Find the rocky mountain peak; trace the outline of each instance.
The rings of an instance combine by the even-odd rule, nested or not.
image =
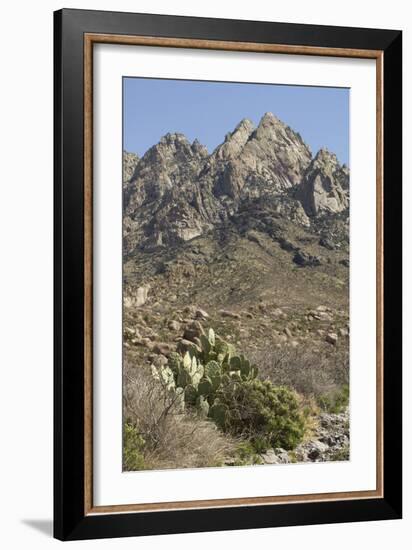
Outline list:
[[[240,121],[240,122],[235,128],[235,129],[232,133],[232,135],[236,133],[243,133],[248,135],[249,137],[255,128],[255,126],[253,122],[249,119],[245,118]]]
[[[332,171],[332,172],[336,170],[336,168],[339,164],[336,154],[330,151],[326,148],[321,148],[314,157],[313,161],[313,165],[325,171]]]
[[[182,152],[190,155],[192,151],[191,145],[189,141],[184,134],[178,133],[168,133],[162,137],[159,142],[155,147],[160,151],[166,152],[169,154],[173,155],[178,152]]]
[[[262,126],[276,125],[285,126],[285,124],[276,116],[271,112],[266,112],[262,117],[258,125],[264,127]]]
[[[160,139],[158,143],[151,147],[142,158],[137,168],[137,172],[145,174],[149,170],[153,178],[154,177],[158,179],[159,174],[163,173],[164,179],[169,180],[172,173],[180,172],[182,167],[185,169],[187,163],[197,163],[199,159],[207,155],[207,151],[203,150],[200,143],[191,144],[185,135],[180,133],[168,133]],[[140,175],[136,172],[135,176],[136,178]]]
[[[257,127],[248,119],[243,119],[210,155],[205,147],[196,139],[191,143],[182,133],[168,133],[140,159],[135,155],[124,152],[124,178],[128,179],[124,185],[124,202],[125,206],[124,235],[125,250],[127,255],[137,248],[150,249],[154,247],[175,245],[202,235],[222,224],[232,223],[240,208],[247,213],[249,204],[269,204],[275,216],[280,216],[302,227],[310,228],[312,217],[341,212],[347,209],[349,201],[349,169],[339,164],[337,157],[326,149],[321,149],[313,158],[310,150],[299,134],[293,130],[272,113],[266,112]]]
[[[214,154],[215,159],[219,161],[233,159],[239,155],[250,137],[255,128],[252,122],[248,119],[243,119],[235,128],[234,130],[226,135],[224,143],[220,145],[215,149]]]
[[[299,133],[293,130],[276,116],[270,112],[266,112],[261,119],[255,134],[256,139],[266,141],[277,142],[281,145],[292,145],[302,149],[307,157],[311,160],[312,154],[309,147],[303,141]]]
[[[181,133],[168,133],[163,136],[160,140],[160,143],[168,144],[168,145],[185,144],[189,143],[185,135]]]
[[[240,179],[248,184],[245,190],[254,196],[264,193],[282,193],[286,190],[300,183],[304,173],[312,158],[310,149],[303,141],[299,134],[295,132],[285,124],[272,113],[267,112],[261,119],[257,128],[248,135],[246,143],[241,147],[237,159],[237,165],[230,170],[235,173],[238,180]]]
[[[346,166],[340,164],[335,154],[330,152],[326,148],[322,148],[317,153],[308,167],[300,187],[297,191],[297,195],[301,201],[306,212],[309,216],[313,216],[324,213],[338,213],[348,208],[349,204],[349,172]]]
[[[197,137],[193,142],[191,146],[192,149],[195,154],[201,157],[207,157],[209,153],[206,147],[198,141]]]

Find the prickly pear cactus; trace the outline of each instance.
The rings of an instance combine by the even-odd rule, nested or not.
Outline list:
[[[213,393],[213,385],[211,379],[207,377],[204,377],[199,383],[198,387],[198,391],[199,395],[207,397]]]
[[[220,364],[222,364],[225,362],[229,362],[231,356],[232,350],[230,345],[226,342],[217,336],[215,338],[215,351],[217,355],[217,359]]]
[[[202,369],[198,369],[192,376],[192,385],[196,388],[197,388],[203,376],[203,367]]]
[[[241,366],[241,359],[239,356],[235,355],[231,357],[229,362],[231,369],[231,370],[235,371],[240,370]]]
[[[213,329],[211,328],[209,329],[208,338],[209,342],[212,347],[216,346],[215,345],[215,333]]]
[[[209,404],[206,398],[202,395],[199,395],[196,401],[196,408],[198,413],[202,418],[206,418],[208,416],[209,412]]]
[[[209,416],[214,420],[217,425],[223,429],[226,423],[226,421],[228,413],[228,409],[224,404],[217,402],[215,402],[210,408],[209,412]]]
[[[176,376],[177,376],[180,367],[182,363],[182,359],[181,355],[176,352],[172,352],[169,356],[168,361],[168,365]]]
[[[212,360],[208,362],[205,366],[205,375],[211,377],[220,375],[221,369],[221,367],[217,361]]]
[[[191,383],[191,379],[190,375],[186,369],[182,367],[179,371],[176,382],[176,385],[184,389],[187,385]]]
[[[189,370],[189,373],[191,377],[192,384],[196,389],[198,385],[204,374],[204,369],[202,364],[197,360],[195,356],[193,358],[192,356],[192,361],[191,366]]]
[[[167,366],[163,366],[158,369],[153,365],[151,367],[152,371],[152,375],[154,379],[160,382],[168,390],[174,390],[176,387],[175,379],[173,371]]]
[[[192,385],[191,384],[187,385],[184,391],[184,397],[185,403],[191,405],[195,405],[198,395],[196,388]]]
[[[201,335],[200,337],[201,347],[203,355],[207,357],[210,352],[212,348],[211,344],[210,344],[209,340],[205,335]]]
[[[230,374],[230,378],[232,382],[241,382],[242,380],[240,373],[240,371],[231,371]]]
[[[164,384],[168,390],[171,390],[175,388],[175,381],[173,372],[168,366],[164,366],[160,368],[160,376]]]
[[[223,387],[227,386],[230,382],[230,376],[227,374],[222,374],[221,379],[221,383]]]
[[[210,417],[218,426],[223,429],[227,420],[229,412],[226,406],[219,401],[219,396],[223,397],[227,391],[231,392],[236,390],[239,385],[256,378],[258,371],[242,354],[236,354],[234,346],[230,344],[215,334],[214,330],[210,328],[207,334],[201,334],[198,345],[182,354],[174,352],[170,354],[167,365],[158,369],[152,365],[152,373],[155,378],[171,391],[175,392],[179,405],[182,410],[189,407],[196,411],[203,418]]]
[[[190,352],[186,352],[183,358],[183,365],[184,369],[189,373],[192,365],[192,359],[190,354],[188,353]]]
[[[200,351],[200,347],[194,342],[192,342],[188,341],[186,345],[187,350],[191,356],[196,356]]]

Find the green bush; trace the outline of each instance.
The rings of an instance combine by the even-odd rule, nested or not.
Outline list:
[[[350,460],[350,450],[349,445],[345,445],[344,447],[340,448],[334,450],[329,457],[330,462],[331,461],[345,461]]]
[[[291,390],[285,387],[277,387],[268,381],[263,382],[257,379],[235,384],[231,384],[220,393],[218,398],[220,407],[225,410],[224,420],[221,425],[222,429],[233,435],[247,438],[252,444],[256,451],[261,453],[270,448],[282,447],[287,450],[295,448],[302,440],[306,429],[306,421],[296,394]]]
[[[262,464],[263,462],[262,458],[256,451],[253,445],[248,441],[242,441],[238,446],[235,452],[233,466],[253,465]]]
[[[329,413],[337,414],[343,411],[349,404],[349,385],[345,385],[340,389],[328,394],[324,394],[318,397],[318,403],[321,409]]]
[[[143,453],[145,443],[143,438],[132,424],[126,422],[124,425],[123,434],[123,470],[128,471],[142,470],[146,468]]]

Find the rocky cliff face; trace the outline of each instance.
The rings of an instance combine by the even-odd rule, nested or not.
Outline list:
[[[124,184],[127,184],[133,175],[135,169],[139,159],[136,154],[127,152],[123,152],[123,180]]]
[[[271,113],[265,113],[256,129],[252,122],[246,119],[242,120],[234,130],[226,135],[225,141],[211,153],[196,140],[191,144],[183,134],[167,134],[140,159],[131,153],[124,153],[124,251],[127,256],[138,250],[154,250],[189,241],[221,226],[235,224],[239,214],[255,216],[256,204],[261,204],[275,216],[316,231],[318,219],[337,214],[347,217],[349,202],[349,170],[340,165],[335,155],[323,149],[314,156],[298,134]]]
[[[325,149],[321,149],[317,154],[308,167],[304,175],[302,182],[297,189],[296,196],[301,202],[306,212],[310,216],[316,216],[323,213],[339,213],[349,208],[349,170],[345,165],[341,166],[338,161],[336,156]]]

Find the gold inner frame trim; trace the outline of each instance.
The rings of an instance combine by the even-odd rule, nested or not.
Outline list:
[[[383,99],[383,52],[379,50],[369,50],[258,43],[125,35],[85,33],[84,38],[84,270],[84,419],[84,511],[85,515],[194,509],[292,503],[383,498],[383,296]],[[377,319],[376,349],[377,355],[376,372],[376,490],[259,497],[253,497],[136,504],[94,506],[93,501],[93,47],[95,43],[215,50],[341,57],[376,59],[376,301]]]

